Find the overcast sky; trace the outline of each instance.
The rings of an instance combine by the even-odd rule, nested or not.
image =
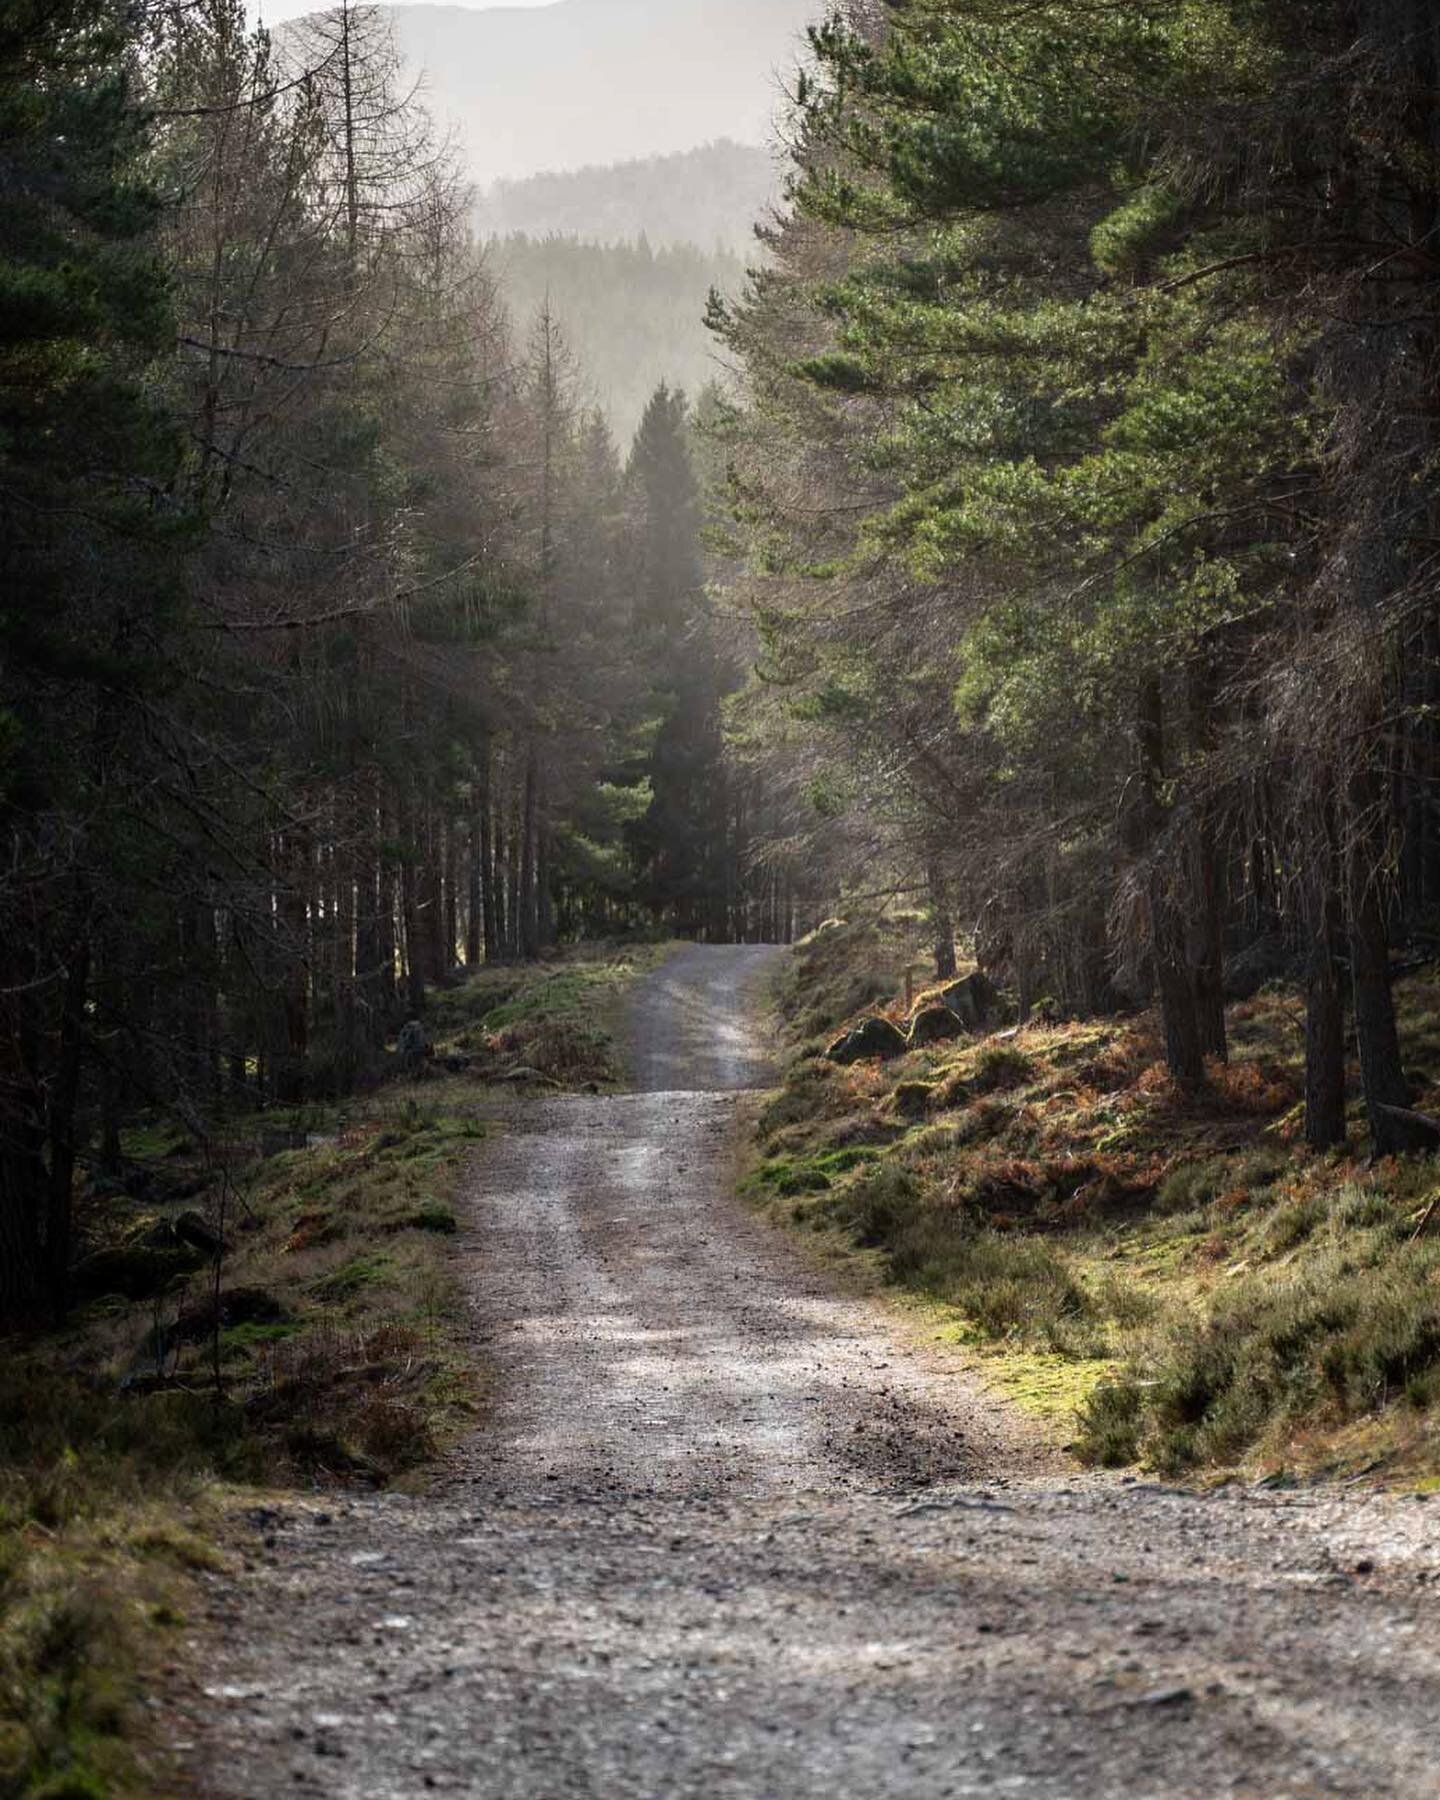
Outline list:
[[[247,0],[252,20],[262,19],[267,25],[275,25],[285,20],[323,9],[326,0]],[[555,0],[445,0],[450,4],[466,5],[479,10],[485,10],[499,4],[515,7],[529,7],[552,4]],[[412,0],[393,0],[394,4],[409,4]]]

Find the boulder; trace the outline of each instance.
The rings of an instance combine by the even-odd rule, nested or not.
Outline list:
[[[1225,999],[1240,1001],[1251,999],[1270,983],[1296,984],[1303,976],[1304,960],[1297,952],[1294,945],[1279,934],[1267,934],[1259,937],[1225,960],[1223,974],[1223,990]]]
[[[223,1245],[219,1234],[197,1209],[186,1209],[173,1222],[173,1230],[176,1241],[208,1256],[214,1256],[221,1252]]]
[[[925,1006],[917,1013],[910,1026],[909,1046],[913,1049],[951,1040],[966,1033],[967,1025],[962,1016],[948,1005],[935,1004]]]
[[[880,1015],[872,1015],[836,1040],[825,1053],[833,1063],[848,1064],[875,1058],[887,1060],[903,1055],[909,1047],[905,1035],[888,1019]]]
[[[958,1015],[967,1030],[976,1031],[983,1029],[996,1005],[998,997],[994,984],[982,971],[977,970],[952,982],[941,992],[940,999],[943,1005]]]
[[[921,1120],[927,1116],[937,1090],[934,1084],[916,1081],[908,1081],[897,1084],[892,1097],[895,1111],[903,1118],[916,1121]]]
[[[77,1265],[72,1275],[72,1290],[77,1300],[84,1301],[110,1295],[119,1295],[133,1301],[148,1299],[162,1292],[177,1278],[193,1273],[203,1261],[194,1250],[181,1246],[172,1248],[136,1243],[93,1252]]]
[[[214,1295],[209,1295],[183,1310],[172,1328],[172,1337],[181,1342],[199,1342],[213,1332],[218,1324],[221,1329],[246,1324],[265,1325],[287,1323],[292,1315],[284,1303],[263,1288],[239,1286],[222,1291],[219,1297],[218,1312]]]
[[[419,1072],[428,1058],[433,1055],[433,1044],[429,1033],[423,1022],[417,1019],[412,1019],[403,1024],[397,1039],[396,1052],[404,1072],[412,1075]]]

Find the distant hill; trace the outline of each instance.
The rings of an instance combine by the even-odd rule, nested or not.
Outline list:
[[[499,182],[479,198],[476,210],[477,231],[484,237],[525,233],[531,236],[570,235],[605,244],[624,244],[645,236],[654,247],[694,245],[753,256],[753,228],[775,198],[781,181],[774,155],[768,150],[724,140],[698,149],[565,172],[548,172],[520,180]]]
[[[706,254],[689,245],[655,250],[644,244],[598,245],[567,237],[531,238],[521,235],[493,241],[486,251],[522,336],[547,294],[586,381],[588,399],[604,407],[622,451],[627,448],[647,399],[662,379],[694,395],[719,373],[714,347],[701,321],[711,286],[734,293],[743,279],[745,264],[729,254]]]
[[[388,9],[400,52],[410,70],[425,72],[427,101],[439,119],[452,122],[468,152],[471,174],[482,189],[497,180],[689,150],[725,137],[749,145],[767,142],[781,101],[780,81],[797,65],[805,25],[825,12],[825,0],[556,0],[555,4],[532,9],[413,4]]]

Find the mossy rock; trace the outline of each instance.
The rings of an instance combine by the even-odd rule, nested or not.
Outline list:
[[[206,1259],[190,1247],[132,1244],[97,1251],[82,1260],[72,1274],[72,1293],[81,1302],[118,1294],[131,1301],[148,1299],[162,1292],[175,1280],[194,1273]]]
[[[212,1296],[182,1312],[173,1329],[174,1335],[184,1341],[199,1341],[211,1334],[218,1324],[223,1331],[243,1326],[274,1326],[289,1323],[293,1315],[284,1303],[265,1289],[252,1286],[238,1286],[221,1292],[217,1306]]]
[[[917,1121],[925,1118],[930,1110],[936,1091],[935,1084],[917,1081],[899,1083],[891,1096],[894,1109],[904,1118]]]
[[[831,1044],[826,1053],[828,1060],[843,1065],[871,1059],[890,1060],[905,1054],[909,1046],[905,1035],[888,1019],[880,1015],[872,1015]]]
[[[997,1005],[998,997],[994,984],[982,971],[977,970],[950,983],[941,993],[940,998],[944,1005],[958,1015],[968,1029],[973,1031],[983,1028]]]
[[[909,1034],[909,1048],[914,1049],[952,1040],[965,1034],[968,1026],[960,1014],[947,1005],[936,1004],[924,1007],[912,1021]]]
[[[982,1093],[1019,1086],[1034,1079],[1036,1070],[1031,1058],[1022,1051],[1009,1045],[986,1045],[976,1058],[973,1080],[974,1089]]]

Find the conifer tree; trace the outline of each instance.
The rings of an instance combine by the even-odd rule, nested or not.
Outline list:
[[[635,520],[635,560],[632,628],[654,682],[655,736],[646,767],[652,802],[631,833],[646,905],[655,919],[672,918],[681,932],[722,936],[728,931],[724,913],[725,795],[720,710],[724,681],[705,590],[699,540],[700,498],[689,445],[689,407],[684,395],[661,384],[646,409],[626,468]]]
[[[0,1317],[65,1304],[82,1050],[99,937],[126,917],[123,883],[139,859],[162,848],[146,831],[146,794],[155,776],[143,717],[172,679],[173,628],[182,602],[174,571],[187,520],[172,496],[179,440],[155,398],[152,371],[172,332],[166,283],[147,239],[157,201],[143,177],[144,124],[131,92],[123,11],[99,0],[11,6],[0,23],[0,158],[6,171],[0,242],[0,794],[7,852],[0,896]]]

